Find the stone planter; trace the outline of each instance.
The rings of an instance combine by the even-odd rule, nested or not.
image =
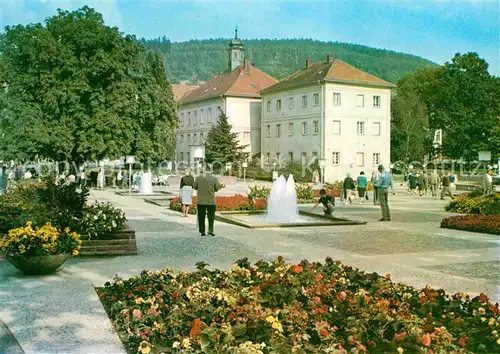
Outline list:
[[[56,255],[36,256],[26,258],[18,257],[6,256],[6,259],[15,267],[19,270],[26,274],[33,275],[51,274],[55,272],[70,256],[69,254],[60,254]]]
[[[82,256],[98,256],[121,255],[133,255],[138,253],[136,244],[135,231],[127,225],[123,231],[111,234],[102,235],[98,239],[82,240],[82,244],[79,253]]]

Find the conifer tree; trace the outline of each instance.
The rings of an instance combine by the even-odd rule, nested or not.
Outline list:
[[[225,166],[226,163],[236,163],[242,161],[244,153],[243,152],[246,146],[239,145],[238,133],[232,132],[232,125],[229,123],[228,118],[224,112],[221,112],[217,124],[212,127],[207,136],[205,143],[205,161],[210,164],[221,166]]]

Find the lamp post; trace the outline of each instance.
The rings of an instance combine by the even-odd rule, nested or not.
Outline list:
[[[326,159],[321,159],[319,160],[318,161],[319,166],[321,169],[321,183],[323,184],[325,183],[325,179],[324,174],[326,163]]]
[[[242,163],[243,171],[244,183],[246,183],[246,168],[248,167],[248,163],[246,161]]]
[[[129,164],[129,177],[128,175],[129,183],[129,196],[131,196],[132,192],[132,164],[136,163],[135,162],[135,156],[127,156],[126,159],[126,163]]]

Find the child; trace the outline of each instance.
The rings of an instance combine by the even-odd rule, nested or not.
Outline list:
[[[320,197],[318,201],[313,207],[312,212],[314,212],[319,205],[319,204],[323,204],[324,214],[327,215],[331,216],[333,213],[334,209],[335,201],[334,197],[327,195],[325,189],[321,189],[319,193]]]

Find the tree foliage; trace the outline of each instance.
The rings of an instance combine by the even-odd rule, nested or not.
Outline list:
[[[36,156],[58,160],[71,160],[81,162],[88,160],[99,160],[106,157],[115,158],[128,154],[135,154],[141,161],[166,159],[171,156],[175,145],[176,106],[170,85],[166,78],[163,60],[158,54],[148,49],[132,36],[123,36],[117,29],[105,26],[101,15],[86,6],[73,12],[59,10],[57,15],[47,19],[44,24],[19,25],[7,28],[1,40],[0,77],[6,88],[0,95],[0,130],[0,149],[5,159],[29,159]]]
[[[281,79],[295,72],[304,68],[305,60],[310,59],[316,62],[325,61],[327,54],[331,54],[338,58],[367,72],[392,82],[396,82],[407,73],[413,72],[420,68],[437,66],[436,64],[420,57],[388,50],[377,49],[361,45],[337,42],[325,42],[309,39],[251,39],[244,41],[246,55],[254,65],[277,79]],[[171,43],[166,37],[143,41],[148,47],[161,53],[166,61],[167,75],[171,82],[177,83],[181,80],[189,80],[193,82],[198,80],[206,81],[218,74],[227,70],[227,57],[228,39],[193,40],[185,42]]]
[[[232,131],[232,126],[224,112],[221,112],[217,124],[212,127],[207,136],[205,143],[205,159],[208,164],[217,164],[224,167],[226,163],[234,163],[242,161],[244,153],[245,146],[240,145],[238,137],[238,133]]]

